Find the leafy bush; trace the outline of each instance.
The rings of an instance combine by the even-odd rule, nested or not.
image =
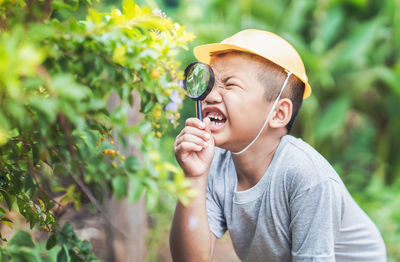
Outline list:
[[[36,226],[51,234],[46,246],[50,249],[58,244],[61,248],[57,256],[88,260],[94,260],[89,244],[78,239],[69,225],[62,227],[58,224],[56,212],[62,202],[72,202],[78,210],[83,199],[88,199],[94,207],[101,211],[98,201],[109,191],[120,199],[126,197],[133,202],[145,194],[147,207],[150,209],[156,205],[161,190],[176,195],[184,202],[191,193],[181,171],[171,164],[160,159],[158,151],[160,137],[170,122],[175,123],[179,117],[178,109],[183,95],[179,84],[182,74],[175,59],[178,50],[194,37],[185,32],[185,28],[174,22],[159,11],[153,12],[145,7],[141,8],[132,1],[124,1],[122,11],[115,9],[108,13],[102,13],[90,8],[90,1],[32,0],[5,0],[0,2],[0,199],[5,202],[10,210],[14,208],[29,222],[31,228]],[[128,125],[127,110],[134,104],[134,96],[140,96],[140,111],[145,117],[135,125]],[[141,158],[131,155],[123,155],[117,148],[117,143],[125,147],[133,144],[141,151]],[[114,92],[121,102],[114,108],[107,107],[108,99]],[[0,209],[0,222],[12,226],[5,209]],[[0,254],[5,256],[13,254],[12,244],[0,249]],[[76,14],[87,17],[81,20],[77,19]],[[56,201],[54,197],[62,195],[61,201]]]

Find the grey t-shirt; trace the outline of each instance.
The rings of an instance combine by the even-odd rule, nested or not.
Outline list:
[[[376,226],[354,201],[338,175],[328,162],[315,150],[302,140],[288,135],[283,137],[266,172],[256,185],[245,191],[237,191],[237,177],[233,161],[229,151],[216,148],[215,153],[208,180],[207,193],[207,210],[210,229],[218,239],[228,230],[235,250],[241,260],[254,262],[261,261],[275,261],[279,262],[292,261],[350,261],[375,262],[386,261],[386,252],[384,243]]]

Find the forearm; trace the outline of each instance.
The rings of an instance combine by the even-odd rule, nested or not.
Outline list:
[[[198,194],[190,201],[189,205],[183,206],[179,201],[176,207],[175,213],[171,229],[170,238],[170,245],[172,257],[174,261],[210,261],[212,253],[211,237],[206,210],[206,186],[207,180],[205,176],[194,180],[192,180],[192,187],[198,191]]]

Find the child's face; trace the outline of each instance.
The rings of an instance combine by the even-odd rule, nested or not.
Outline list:
[[[215,75],[215,83],[213,88],[209,95],[203,100],[203,115],[210,118],[211,122],[211,130],[217,146],[233,151],[239,151],[249,144],[257,134],[262,126],[272,105],[273,102],[267,102],[265,94],[265,90],[257,75],[262,65],[260,61],[249,55],[232,52],[221,56],[217,56],[212,59],[211,66]]]

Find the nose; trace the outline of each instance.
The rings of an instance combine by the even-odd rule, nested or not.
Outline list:
[[[207,96],[203,101],[207,104],[217,104],[222,102],[222,97],[221,92],[222,88],[219,88],[219,83],[216,81],[214,84],[214,85],[210,92]]]

